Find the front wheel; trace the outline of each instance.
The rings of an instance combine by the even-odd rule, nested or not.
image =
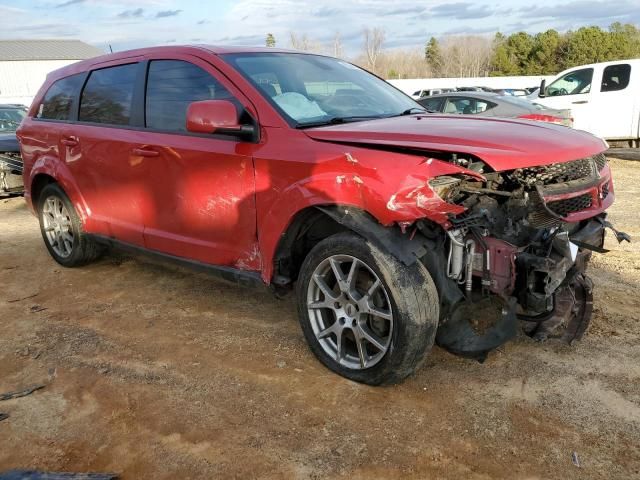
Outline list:
[[[426,268],[419,261],[407,267],[390,254],[352,233],[339,233],[324,240],[313,248],[302,265],[297,288],[298,309],[302,329],[312,351],[325,366],[337,373],[352,380],[373,385],[396,383],[414,372],[433,345],[438,323],[439,302],[435,286]]]

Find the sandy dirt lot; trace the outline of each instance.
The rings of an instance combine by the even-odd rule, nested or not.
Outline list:
[[[596,255],[591,272],[596,286],[594,320],[587,336],[573,347],[553,342],[538,344],[524,336],[502,347],[483,364],[457,358],[435,347],[421,371],[401,385],[379,389],[349,382],[325,370],[308,351],[298,325],[293,300],[276,300],[267,291],[243,289],[204,275],[135,258],[112,255],[82,269],[64,269],[49,259],[36,223],[21,198],[0,200],[0,393],[44,382],[47,387],[26,397],[0,402],[0,411],[11,416],[0,423],[0,470],[20,467],[62,471],[112,471],[127,479],[247,478],[454,479],[631,479],[640,477],[640,242],[620,246],[608,235],[609,255]],[[613,161],[617,200],[610,217],[618,227],[640,240],[640,162]],[[571,460],[575,451],[579,467]]]

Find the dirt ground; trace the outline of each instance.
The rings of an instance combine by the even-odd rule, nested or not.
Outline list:
[[[26,397],[0,402],[0,411],[11,416],[0,423],[0,470],[22,467],[61,471],[115,471],[125,479],[251,478],[450,479],[631,479],[640,477],[640,243],[619,245],[608,235],[609,254],[595,256],[591,273],[595,283],[595,316],[590,330],[582,342],[569,346],[552,342],[538,344],[525,337],[505,345],[483,364],[458,358],[435,347],[421,371],[399,386],[375,388],[352,383],[327,371],[308,351],[298,325],[292,300],[279,301],[266,291],[244,289],[207,276],[137,258],[110,256],[82,269],[64,269],[49,259],[36,223],[21,198],[0,200],[0,393],[44,382],[47,387]],[[617,227],[640,240],[640,162],[613,161],[617,200],[610,217]]]

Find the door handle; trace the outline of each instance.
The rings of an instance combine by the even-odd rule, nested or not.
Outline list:
[[[587,104],[588,102],[587,100],[583,100],[581,101],[575,101],[571,103],[573,104]]]
[[[77,146],[79,142],[77,138],[72,136],[62,138],[61,143],[64,145],[68,147],[72,147]]]
[[[141,148],[134,148],[132,151],[133,154],[137,156],[146,157],[155,157],[159,156],[159,152],[153,150]]]

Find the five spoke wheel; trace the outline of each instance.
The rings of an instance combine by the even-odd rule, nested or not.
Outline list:
[[[325,352],[339,364],[352,369],[365,369],[373,366],[383,358],[389,348],[393,331],[393,315],[388,295],[382,283],[374,271],[361,260],[349,255],[332,255],[320,263],[312,274],[307,293],[307,303],[309,319],[315,336]]]
[[[69,212],[61,199],[56,196],[49,196],[45,200],[41,211],[43,226],[47,241],[56,254],[63,258],[69,257],[73,251],[74,241],[74,237],[71,218]]]

